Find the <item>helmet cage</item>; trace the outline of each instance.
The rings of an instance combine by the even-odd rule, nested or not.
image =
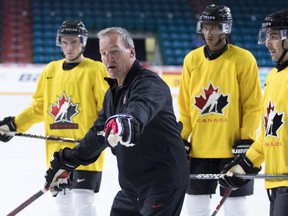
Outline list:
[[[279,36],[281,40],[284,40],[288,38],[288,10],[281,10],[268,15],[268,17],[267,15],[262,23],[261,30],[260,28],[258,39],[258,44],[263,45],[266,43],[267,39],[274,39],[271,37],[269,37],[269,32],[272,31],[279,31]]]
[[[210,21],[206,21],[204,22],[199,20],[197,23],[196,29],[196,33],[199,34],[203,34],[203,25],[206,24],[219,25],[220,28],[218,33],[216,31],[215,34],[229,34],[230,34],[232,30],[232,21],[227,21],[223,22],[215,21],[214,22]]]
[[[281,40],[284,40],[288,38],[288,29],[282,29],[278,30],[280,29],[270,28],[263,28],[265,29],[260,29],[258,39],[258,44],[261,45],[265,45],[266,42],[269,37],[268,34],[269,31],[274,30],[279,31],[279,35]]]
[[[212,4],[212,5],[207,6],[201,14],[197,23],[196,29],[196,33],[199,34],[203,34],[203,25],[205,24],[209,24],[213,25],[218,26],[220,27],[220,31],[214,33],[217,34],[230,34],[232,30],[232,21],[233,21],[231,12],[229,8],[225,6]]]

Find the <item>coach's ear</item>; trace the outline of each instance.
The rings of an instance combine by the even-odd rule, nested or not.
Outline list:
[[[130,48],[130,58],[136,57],[135,56],[135,49],[134,48]]]

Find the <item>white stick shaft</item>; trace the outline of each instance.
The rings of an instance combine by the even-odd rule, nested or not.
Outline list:
[[[243,174],[236,174],[235,176],[245,179],[288,179],[288,174]],[[190,179],[217,179],[221,178],[224,174],[190,174]]]

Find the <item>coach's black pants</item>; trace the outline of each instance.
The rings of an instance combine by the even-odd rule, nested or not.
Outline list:
[[[136,199],[130,196],[122,190],[118,192],[114,199],[110,214],[110,216],[169,216],[179,216],[182,208],[185,195],[186,187],[166,192],[156,194],[149,196],[142,200]]]

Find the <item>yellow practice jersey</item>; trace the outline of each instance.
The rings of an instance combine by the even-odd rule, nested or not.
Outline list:
[[[228,44],[227,50],[217,58],[213,60],[206,59],[204,53],[204,46],[196,49],[187,54],[184,60],[178,99],[179,119],[183,124],[183,128],[181,135],[184,140],[189,138],[192,144],[191,157],[200,158],[224,158],[233,157],[231,149],[235,140],[244,139],[255,139],[257,129],[260,123],[260,105],[262,96],[256,60],[250,52],[234,45]]]
[[[108,76],[105,66],[101,63],[85,57],[77,66],[70,70],[63,70],[63,64],[65,59],[54,61],[48,64],[43,71],[38,81],[37,88],[33,96],[33,100],[30,106],[21,113],[14,117],[18,132],[25,132],[35,123],[44,121],[45,127],[45,134],[48,136],[57,136],[78,139],[82,139],[93,124],[102,108],[103,99],[108,86],[104,78]],[[62,148],[67,147],[73,148],[76,144],[53,141],[46,141],[46,156],[47,166],[49,166],[50,160],[54,152]],[[102,171],[103,166],[104,154],[103,152],[96,162],[87,166],[80,166],[77,170]]]
[[[260,133],[258,137],[246,154],[253,164],[255,166],[259,167],[265,159],[265,173],[270,174],[288,174],[288,101],[287,97],[288,87],[288,67],[278,73],[276,68],[271,71],[266,78],[264,90],[264,96],[262,104],[262,121]],[[276,180],[278,181],[265,180],[265,188],[271,188],[283,186],[288,186],[288,180]]]

